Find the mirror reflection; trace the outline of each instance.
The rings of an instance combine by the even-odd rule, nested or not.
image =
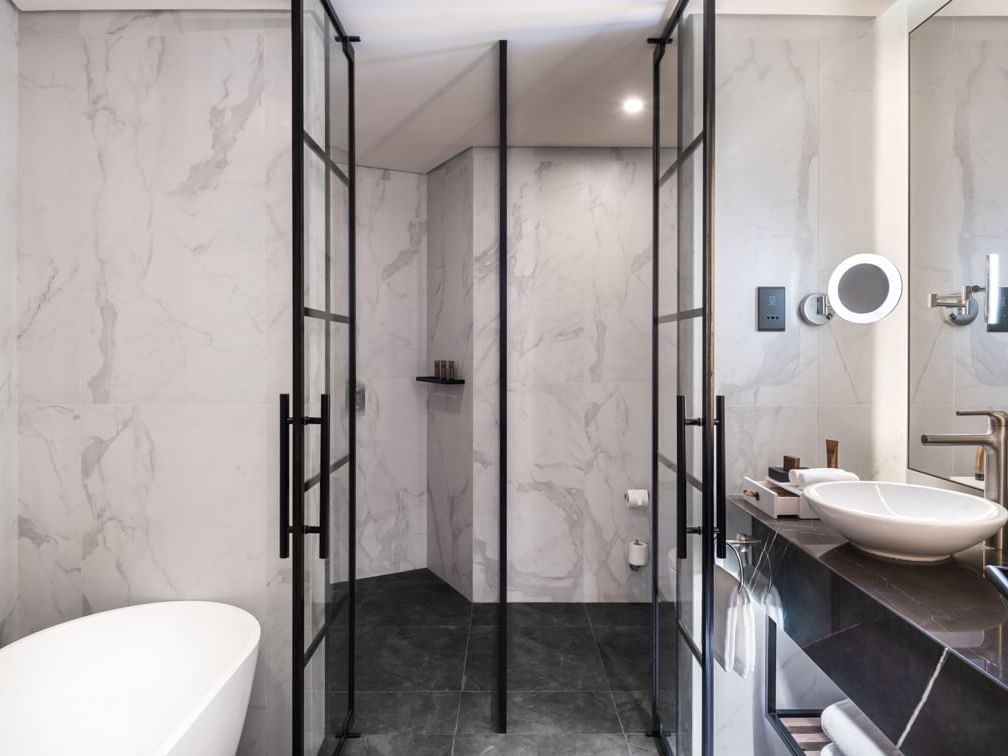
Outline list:
[[[983,490],[984,455],[968,443],[953,446],[922,444],[921,434],[984,434],[988,429],[988,415],[960,413],[1008,409],[1008,336],[1004,335],[1003,290],[999,264],[1008,250],[1008,144],[1003,135],[1008,113],[1008,8],[986,3],[981,16],[969,0],[953,0],[910,34],[910,242],[909,467]]]

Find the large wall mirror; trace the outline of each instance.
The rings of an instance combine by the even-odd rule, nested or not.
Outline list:
[[[910,270],[908,285],[910,326],[909,373],[909,467],[918,471],[983,488],[974,477],[977,457],[975,448],[923,446],[921,433],[982,432],[987,427],[985,418],[957,415],[957,410],[1008,409],[1008,321],[1004,305],[1008,292],[1008,69],[1008,3],[952,0],[910,33]]]

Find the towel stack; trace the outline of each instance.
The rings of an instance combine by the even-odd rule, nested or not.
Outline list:
[[[756,620],[753,602],[747,590],[739,584],[739,579],[719,566],[714,570],[714,643],[715,659],[722,668],[747,678],[755,669],[756,649]]]
[[[824,734],[832,741],[832,745],[821,751],[822,756],[900,756],[901,752],[891,743],[877,726],[848,698],[826,708],[821,714],[821,727]]]
[[[860,479],[856,474],[837,468],[807,468],[803,469],[793,469],[789,471],[789,483],[798,488],[803,488],[818,483],[842,481],[856,481]]]

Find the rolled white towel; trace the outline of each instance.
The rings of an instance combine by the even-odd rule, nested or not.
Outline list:
[[[845,756],[836,746],[836,745],[832,743],[823,747],[819,752],[820,756]]]
[[[805,469],[793,469],[789,471],[789,483],[799,488],[804,488],[816,483],[843,481],[856,481],[860,479],[856,474],[837,468],[809,468]]]
[[[901,752],[893,745],[876,725],[848,698],[826,708],[821,714],[821,727],[823,732],[843,754],[857,754],[857,756],[900,756]]]

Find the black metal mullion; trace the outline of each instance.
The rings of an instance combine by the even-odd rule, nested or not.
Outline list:
[[[320,310],[316,308],[304,307],[302,312],[303,317],[324,320],[338,323],[349,324],[351,318],[347,315],[342,315],[331,312],[327,310]],[[331,305],[327,302],[327,308]],[[329,295],[327,291],[327,299]]]
[[[329,464],[329,474],[331,475],[350,462],[350,455],[347,454],[342,457],[334,461]],[[306,493],[312,488],[319,484],[321,480],[321,474],[316,473],[305,480],[303,486]]]
[[[348,176],[349,180],[348,213],[348,313],[350,320],[348,327],[348,383],[346,395],[337,399],[344,402],[348,412],[348,511],[347,520],[349,601],[348,612],[348,659],[347,666],[348,710],[343,737],[349,736],[355,711],[356,590],[356,441],[357,427],[356,408],[353,399],[357,383],[356,320],[356,175],[357,166],[356,149],[355,59],[352,41],[336,17],[334,23],[342,39],[342,48],[347,60],[348,94]]]
[[[703,480],[715,480],[716,408],[714,317],[714,227],[713,223],[715,98],[715,0],[704,0],[703,23],[702,121],[705,137],[703,141],[702,218],[702,262],[704,321],[703,368]],[[702,749],[704,756],[714,756],[714,656],[713,575],[716,546],[717,504],[714,488],[706,486],[703,498],[702,570],[703,602],[702,616],[704,677]]]
[[[507,397],[508,375],[508,243],[507,220],[508,170],[508,40],[499,40],[498,46],[498,221],[499,367],[499,529],[498,670],[498,731],[506,734],[508,725],[507,686],[508,659],[507,652],[508,618],[507,614],[508,498],[507,484],[508,464],[508,406]]]
[[[664,185],[678,170],[703,142],[705,133],[702,129],[699,134],[684,148],[680,151],[676,158],[665,171],[662,175],[659,181],[659,186]]]
[[[303,133],[304,144],[309,147],[319,160],[323,162],[328,169],[335,174],[340,181],[345,184],[349,184],[349,178],[343,171],[339,164],[334,161],[329,153],[329,141],[328,128],[327,126],[325,139],[328,145],[323,149],[309,132],[305,131]]]
[[[659,340],[658,325],[659,321],[660,265],[659,259],[660,241],[659,203],[660,169],[660,64],[665,52],[665,41],[661,40],[653,52],[652,88],[652,324],[651,365],[652,371],[652,392],[651,432],[652,438],[651,482],[652,497],[651,522],[652,553],[659,554],[658,548],[660,492],[658,468],[660,437],[659,412]],[[664,740],[663,727],[659,704],[660,632],[660,601],[657,558],[652,560],[651,589],[651,642],[650,653],[651,671],[650,689],[652,729],[659,741]]]
[[[687,310],[659,316],[655,317],[655,322],[659,324],[677,322],[704,317],[704,310],[702,307]]]
[[[302,754],[304,738],[304,647],[302,641],[304,634],[304,543],[300,534],[304,524],[302,482],[305,476],[304,463],[304,439],[301,431],[304,413],[304,322],[298,315],[304,306],[304,151],[301,145],[304,132],[304,15],[303,0],[292,0],[291,22],[292,82],[292,133],[296,142],[292,151],[292,267],[293,331],[292,336],[293,468],[292,485],[296,486],[292,492],[293,507],[292,590],[292,661],[291,677],[292,713],[292,754]]]

